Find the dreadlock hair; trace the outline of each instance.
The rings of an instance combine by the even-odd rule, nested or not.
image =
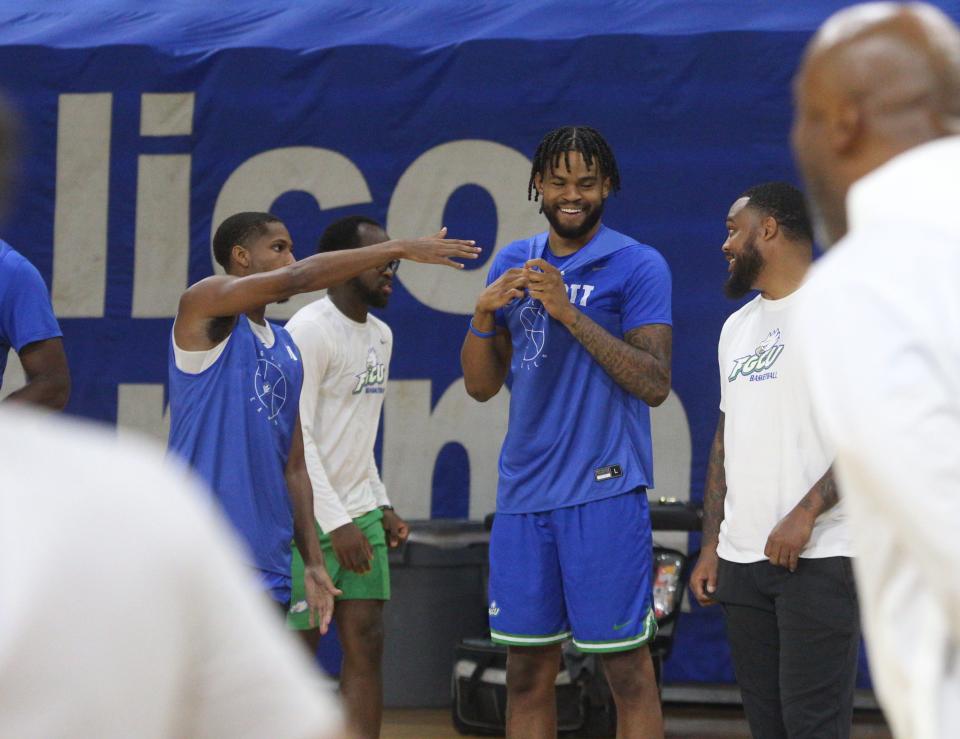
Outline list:
[[[321,253],[356,248],[361,245],[360,226],[364,224],[382,229],[382,225],[370,218],[360,215],[350,215],[337,220],[330,224],[324,231],[320,237],[317,246],[316,253]]]
[[[813,232],[804,197],[800,190],[786,182],[769,182],[754,186],[746,190],[741,196],[749,199],[747,205],[776,220],[790,240],[810,244],[813,240]]]
[[[281,219],[269,213],[263,212],[242,212],[233,215],[224,220],[217,229],[213,241],[213,250],[216,261],[229,273],[230,259],[233,246],[238,244],[243,245],[248,238],[255,233],[262,235],[267,233],[266,224],[271,223],[282,223]]]
[[[548,169],[557,169],[562,156],[568,171],[570,167],[569,152],[579,152],[583,157],[589,169],[596,165],[602,177],[609,177],[612,191],[618,192],[621,186],[619,170],[613,152],[604,138],[596,129],[586,126],[565,126],[553,130],[546,134],[539,144],[534,156],[528,188],[528,200],[539,201],[539,192],[535,186],[535,178],[537,174],[545,176]]]

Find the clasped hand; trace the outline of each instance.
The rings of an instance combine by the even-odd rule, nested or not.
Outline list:
[[[522,298],[526,289],[530,297],[542,303],[549,315],[566,324],[570,324],[577,311],[570,303],[560,270],[543,259],[527,260],[523,268],[514,267],[506,271],[486,288],[479,296],[477,306],[479,312],[492,313],[516,299]]]
[[[576,310],[569,301],[567,292],[561,271],[542,258],[528,260],[523,268],[527,276],[527,287],[530,297],[541,302],[550,316],[564,324],[569,324],[575,316]]]

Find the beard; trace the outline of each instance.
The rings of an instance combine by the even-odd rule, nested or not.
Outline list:
[[[567,227],[562,225],[557,214],[560,206],[543,207],[542,211],[555,233],[563,239],[577,239],[583,237],[593,229],[600,220],[604,209],[605,201],[601,201],[599,206],[595,208],[587,205],[582,206],[584,210],[584,221],[577,227]]]
[[[750,240],[744,244],[739,255],[735,258],[732,271],[724,286],[724,292],[727,297],[733,299],[740,299],[749,293],[753,288],[765,264],[763,257],[757,248],[755,236],[751,236]]]
[[[359,278],[354,278],[349,282],[357,292],[365,304],[373,308],[386,308],[389,300],[389,296],[381,291],[383,284],[378,284],[376,288],[370,288],[361,282]]]

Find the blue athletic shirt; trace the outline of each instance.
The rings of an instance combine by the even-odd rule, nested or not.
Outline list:
[[[539,302],[525,296],[497,311],[496,322],[510,331],[513,347],[509,426],[500,454],[497,511],[503,513],[526,513],[546,511],[610,497],[653,484],[652,445],[648,404],[624,391],[563,325],[551,318]],[[561,269],[571,302],[589,317],[616,337],[645,324],[671,324],[671,276],[664,258],[654,249],[602,225],[595,237],[577,252],[565,258],[554,257],[547,246],[548,233],[511,243],[498,254],[488,276],[488,284],[512,267],[522,267],[527,259],[543,257]]]
[[[24,257],[5,242],[0,239],[0,384],[6,367],[8,352],[12,348],[19,353],[23,347],[35,342],[63,336],[53,312],[47,287],[37,269]]]
[[[271,322],[274,339],[272,347],[266,347],[252,331],[247,317],[241,314],[224,350],[213,365],[198,374],[185,373],[175,365],[172,332],[169,358],[170,451],[184,458],[207,482],[234,527],[246,542],[253,557],[253,565],[263,572],[290,577],[293,517],[284,473],[297,420],[303,375],[299,351],[286,330]]]

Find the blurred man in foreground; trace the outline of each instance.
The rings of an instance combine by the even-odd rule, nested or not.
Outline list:
[[[14,737],[72,737],[102,739],[187,737],[312,738],[341,736],[341,716],[333,696],[258,593],[252,575],[241,565],[239,550],[214,508],[202,504],[209,497],[187,471],[164,461],[160,450],[118,440],[115,436],[78,422],[41,418],[31,411],[0,410],[0,435],[4,472],[0,495],[0,735]]]
[[[809,46],[795,83],[796,108],[792,143],[811,198],[821,243],[835,248],[813,269],[800,330],[813,405],[837,453],[836,470],[849,510],[864,626],[877,693],[897,736],[912,739],[960,736],[960,546],[960,315],[960,219],[960,30],[940,11],[926,4],[872,3],[841,10],[824,24]]]

